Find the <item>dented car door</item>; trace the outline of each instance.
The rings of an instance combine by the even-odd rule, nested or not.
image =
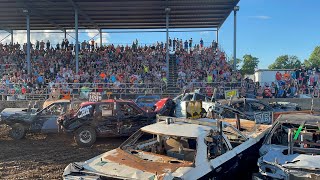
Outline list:
[[[119,103],[118,104],[119,108],[118,112],[120,135],[124,136],[129,135],[138,130],[142,127],[151,123],[149,119],[142,110],[132,104],[130,104],[125,102],[121,102]]]
[[[44,133],[57,133],[58,131],[58,127],[57,123],[56,123],[59,116],[66,112],[67,106],[67,104],[65,103],[54,103],[56,104],[52,104],[42,110],[38,113],[37,114],[34,121],[32,123],[30,127],[30,130],[33,131],[40,131]]]
[[[118,122],[118,118],[116,114],[116,103],[112,102],[107,102],[109,103],[103,103],[99,105],[97,105],[96,109],[95,120],[97,133],[102,137],[111,136],[115,136],[119,135]]]

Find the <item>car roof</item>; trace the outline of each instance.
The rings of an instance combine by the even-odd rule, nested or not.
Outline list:
[[[176,122],[169,124],[168,124],[164,121],[150,125],[146,126],[140,129],[144,132],[147,132],[153,134],[165,135],[174,136],[185,137],[196,138],[203,134],[208,134],[210,130],[216,130],[217,132],[217,127],[207,126],[189,123],[180,122]]]
[[[299,125],[303,123],[305,121],[307,125],[316,126],[318,126],[320,123],[320,116],[310,115],[312,114],[300,113],[296,113],[292,114],[284,114],[280,115],[277,119],[278,122],[284,124],[282,123],[287,123],[292,124]]]
[[[139,96],[135,99],[144,98],[160,98],[160,96],[158,95],[148,95],[146,96]]]

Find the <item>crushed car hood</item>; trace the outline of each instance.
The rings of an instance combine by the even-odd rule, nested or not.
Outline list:
[[[283,168],[294,169],[302,169],[314,171],[318,171],[320,174],[320,155],[295,154],[287,155],[286,155],[282,153],[288,149],[288,148],[284,146],[281,147],[277,146],[273,146],[271,145],[268,152],[262,157],[262,161],[269,164],[276,164],[282,166]]]
[[[123,179],[173,179],[172,173],[176,171],[179,168],[188,167],[192,166],[192,162],[181,161],[177,160],[175,162],[179,161],[181,163],[170,163],[170,160],[174,161],[172,158],[155,154],[144,152],[137,152],[137,154],[133,155],[125,151],[118,148],[105,153],[82,163],[71,164],[67,166],[65,170],[63,175],[66,180],[71,178],[67,176],[72,176],[72,174],[79,173],[90,175],[102,176]],[[74,166],[80,166],[78,169]]]

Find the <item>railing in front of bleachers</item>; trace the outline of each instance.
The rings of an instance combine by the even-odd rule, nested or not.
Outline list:
[[[22,91],[21,87],[24,85],[20,84],[8,84],[3,88],[0,87],[0,92],[1,100],[15,101],[24,100],[43,100],[49,98],[53,92],[57,92],[61,96],[68,94],[73,98],[81,98],[85,99],[89,92],[100,92],[104,95],[109,94],[118,98],[123,98],[141,95],[147,95],[154,94],[162,96],[174,96],[179,93],[174,94],[172,93],[170,94],[166,92],[167,87],[166,83],[162,83],[147,83],[141,84],[121,83],[117,84],[113,83],[64,83],[60,84],[56,83],[51,87],[48,85],[38,89],[34,88],[28,88]],[[180,94],[186,89],[192,91],[198,89],[201,93],[205,94],[209,94],[217,87],[218,93],[222,93],[227,90],[235,89],[239,89],[244,85],[240,82],[234,83],[222,83],[214,82],[210,83],[204,82],[194,82],[189,84],[189,86],[184,88],[180,87]]]

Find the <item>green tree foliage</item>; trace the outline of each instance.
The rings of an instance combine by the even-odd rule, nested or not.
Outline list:
[[[272,69],[291,69],[300,68],[301,64],[302,64],[298,57],[297,56],[281,55],[283,56],[279,56],[275,61],[275,62],[268,66],[270,67],[267,68]]]
[[[316,67],[320,66],[320,46],[317,46],[312,53],[309,58],[309,59],[304,61],[304,65],[307,67]]]
[[[237,70],[240,66],[240,63],[243,61],[241,59],[237,58],[236,64],[237,68]],[[229,64],[233,67],[234,60],[233,56],[232,58],[229,62]]]
[[[251,75],[249,74],[254,74],[255,70],[258,66],[259,60],[257,57],[252,57],[254,56],[250,55],[247,54],[243,56],[243,64],[240,70],[242,74],[246,74]]]

